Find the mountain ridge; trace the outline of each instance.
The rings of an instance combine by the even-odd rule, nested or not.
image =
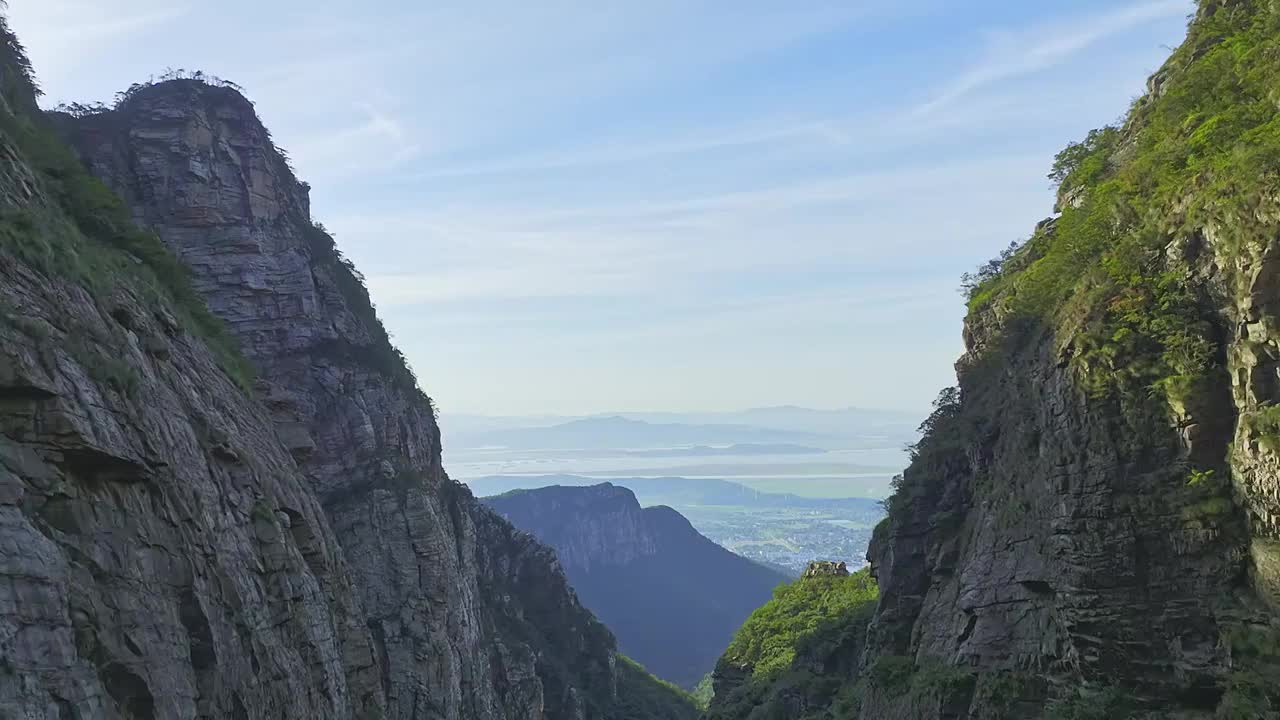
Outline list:
[[[584,418],[548,426],[538,426],[481,431],[468,436],[462,444],[467,447],[495,447],[544,450],[549,449],[635,449],[689,445],[744,444],[759,443],[788,443],[818,445],[838,443],[838,437],[802,431],[783,430],[740,424],[707,424],[655,423],[616,416]]]

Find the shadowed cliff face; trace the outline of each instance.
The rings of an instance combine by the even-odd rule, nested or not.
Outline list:
[[[1190,447],[1158,408],[1123,408],[1089,399],[1060,360],[1062,345],[1048,334],[1005,356],[999,368],[961,368],[961,389],[965,399],[945,447],[926,448],[906,473],[899,503],[868,553],[883,596],[869,632],[870,658],[905,655],[920,661],[936,660],[980,670],[1028,673],[1036,679],[1020,692],[1043,698],[1046,678],[1124,686],[1158,705],[1182,703],[1208,713],[1219,703],[1232,664],[1224,624],[1251,613],[1235,596],[1245,590],[1250,538],[1238,509],[1200,518],[1187,515]],[[931,698],[922,705],[888,700],[875,711],[902,717],[931,717],[954,698]],[[1216,445],[1216,458],[1225,457],[1227,436],[1219,426],[1199,437]]]
[[[327,237],[311,224],[306,189],[296,181],[247,101],[236,92],[191,81],[173,81],[139,91],[114,112],[78,119],[57,119],[92,171],[124,198],[138,224],[153,229],[192,270],[194,285],[216,315],[225,320],[260,373],[253,393],[270,414],[271,429],[258,427],[256,442],[277,440],[322,508],[356,599],[365,634],[346,647],[332,672],[348,671],[351,696],[375,699],[363,705],[399,718],[576,718],[601,716],[613,693],[613,639],[576,601],[549,551],[492,514],[446,476],[441,467],[438,429],[430,405],[387,341],[364,292]]]
[[[787,580],[785,576],[733,553],[698,533],[686,518],[667,506],[642,508],[630,489],[606,483],[589,487],[551,487],[515,491],[483,500],[515,525],[553,548],[582,601],[616,634],[621,650],[664,679],[690,688],[714,668],[715,661],[753,610],[768,601],[775,587]]]

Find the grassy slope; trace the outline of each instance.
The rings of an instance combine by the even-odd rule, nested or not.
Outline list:
[[[1060,181],[1066,206],[1057,222],[1040,230],[996,272],[988,275],[970,294],[971,318],[991,310],[1004,317],[1079,329],[1084,341],[1078,364],[1099,394],[1126,394],[1155,388],[1179,403],[1222,365],[1203,297],[1166,258],[1171,243],[1193,237],[1206,227],[1218,228],[1217,246],[1230,252],[1275,236],[1280,182],[1280,116],[1276,110],[1280,57],[1280,15],[1266,0],[1239,0],[1191,24],[1187,41],[1174,52],[1158,76],[1157,91],[1137,101],[1122,126],[1099,129],[1059,154],[1051,177]]]
[[[722,675],[740,671],[744,674],[742,683],[731,691],[713,698],[707,720],[765,720],[774,718],[809,719],[847,716],[854,706],[858,691],[855,674],[863,639],[878,596],[878,589],[866,570],[845,578],[827,577],[802,579],[777,588],[771,601],[757,610],[743,625],[722,658],[717,672]],[[843,665],[851,670],[842,677],[824,673],[830,667]]]
[[[657,679],[642,666],[624,655],[618,655],[618,672],[619,700],[610,716],[611,720],[693,720],[701,715],[701,704],[691,695],[673,684]]]

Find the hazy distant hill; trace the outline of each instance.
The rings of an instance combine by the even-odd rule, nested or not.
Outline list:
[[[551,449],[595,449],[606,448],[629,449],[666,448],[696,445],[724,445],[758,443],[784,443],[822,447],[840,446],[840,437],[826,434],[733,424],[705,424],[653,423],[616,416],[582,419],[549,426],[510,428],[455,434],[451,440],[459,447],[495,447],[536,450]]]
[[[744,443],[725,446],[716,446],[700,445],[689,447],[662,448],[643,450],[626,450],[621,452],[623,456],[652,458],[671,457],[713,457],[736,456],[787,455],[814,455],[828,453],[826,449],[786,443],[763,444],[757,443]]]
[[[657,423],[722,424],[741,424],[774,428],[784,430],[844,436],[878,429],[895,428],[913,431],[927,414],[927,410],[915,411],[904,411],[851,408],[823,410],[791,406],[779,406],[727,412],[695,413],[617,413],[626,418]]]
[[[696,445],[800,444],[825,448],[861,445],[882,438],[894,443],[914,439],[916,427],[928,411],[914,412],[855,408],[820,410],[791,406],[782,406],[727,412],[621,412],[583,416],[488,416],[461,414],[445,416],[446,445],[452,449],[500,446],[522,449],[682,447]],[[554,444],[537,444],[550,439]]]
[[[587,487],[557,486],[517,491],[483,500],[496,511],[555,550],[580,599],[617,635],[622,650],[661,677],[691,688],[714,667],[717,658],[752,611],[769,600],[775,587],[790,577],[728,551],[698,533],[684,517],[669,507],[643,508],[629,489],[606,483]]]

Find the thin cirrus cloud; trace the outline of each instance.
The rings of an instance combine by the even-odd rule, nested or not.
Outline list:
[[[313,188],[313,209],[368,278],[373,300],[429,391],[450,411],[521,413],[628,409],[724,409],[758,403],[922,407],[951,379],[963,305],[954,288],[959,274],[1031,229],[1053,204],[1046,171],[1055,150],[1121,111],[1181,35],[1192,0],[1074,0],[887,3],[822,0],[800,4],[683,0],[605,3],[490,0],[470,3],[375,0],[357,5],[319,0],[238,0],[177,6],[157,0],[10,0],[11,22],[28,47],[51,101],[99,99],[167,67],[198,68],[245,85],[267,124]]]
[[[934,97],[916,109],[920,115],[941,110],[963,97],[999,82],[1029,75],[1069,60],[1074,56],[1109,37],[1155,20],[1186,17],[1191,9],[1187,0],[1156,0],[1109,10],[1082,18],[1009,32],[995,32],[989,39],[982,59],[949,83]]]

